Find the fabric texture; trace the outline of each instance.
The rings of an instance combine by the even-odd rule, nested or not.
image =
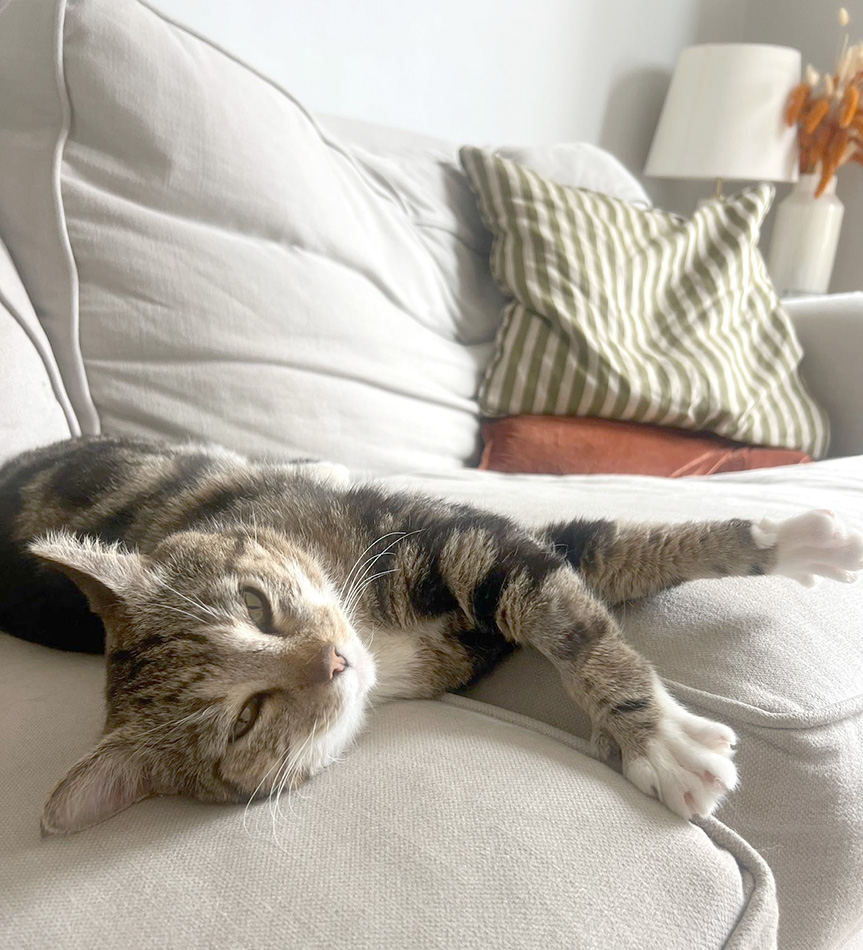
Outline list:
[[[483,421],[482,428],[484,447],[479,468],[498,472],[546,474],[580,474],[611,473],[682,477],[803,463],[813,461],[806,453],[791,450],[748,446],[708,434],[694,433],[672,428],[591,418],[551,416],[513,416]]]
[[[727,200],[704,202],[690,221],[591,192],[559,186],[518,165],[470,146],[460,150],[462,163],[478,195],[482,216],[495,237],[490,267],[510,300],[505,309],[494,356],[483,380],[479,402],[485,415],[552,414],[609,418],[705,430],[746,443],[792,448],[820,457],[827,453],[828,419],[807,393],[798,373],[801,350],[788,319],[778,301],[757,248],[758,231],[773,194],[772,185],[759,185]]]
[[[494,150],[495,155],[523,166],[559,185],[584,189],[600,193],[646,207],[651,205],[650,198],[642,185],[615,156],[595,145],[582,142],[523,147],[502,147]]]
[[[0,242],[0,383],[0,464],[24,451],[79,434],[80,430],[47,340],[5,246]]]
[[[573,142],[526,146],[506,146],[495,149],[495,154],[523,165],[559,184],[602,192],[647,207],[651,204],[649,196],[637,178],[614,156],[604,149],[590,143]],[[402,163],[406,175],[429,177],[423,166],[432,158],[446,167],[451,185],[462,179],[454,205],[465,210],[475,207],[475,200],[470,190],[463,196],[464,183],[456,146],[419,133],[336,116],[319,116],[318,121],[339,139],[363,150],[364,154]],[[465,214],[465,217],[482,225],[478,215]]]
[[[804,352],[801,372],[811,392],[828,413],[831,425],[830,454],[837,457],[863,454],[863,375],[861,371],[861,355],[863,351],[863,292],[788,299],[784,303]]]
[[[617,616],[627,640],[651,659],[671,692],[692,711],[730,723],[740,738],[736,758],[742,782],[716,815],[764,856],[776,878],[779,907],[779,946],[784,950],[829,950],[843,946],[863,923],[863,707],[863,640],[861,636],[861,586],[826,582],[810,590],[785,577],[763,577],[694,582],[618,609]],[[832,509],[846,522],[863,531],[863,457],[679,480],[619,475],[552,477],[475,472],[449,476],[390,480],[542,524],[568,517],[613,518],[660,523],[717,518],[786,518],[812,508]],[[468,690],[468,696],[538,719],[582,737],[589,736],[589,724],[564,693],[557,674],[540,655],[522,650]]]
[[[428,188],[418,205],[325,132],[291,96],[240,62],[136,0],[11,0],[0,7],[0,200],[3,232],[45,327],[85,431],[213,441],[249,452],[323,457],[371,470],[436,470],[476,464],[479,454],[477,375],[489,356],[501,300],[487,267],[487,236],[477,248],[453,231],[449,192]],[[465,201],[480,233],[476,205]],[[449,168],[461,177],[454,149]]]
[[[756,950],[775,946],[776,908],[772,877],[761,857],[717,822],[700,828],[680,820],[585,753],[583,742],[469,701],[391,703],[375,711],[355,748],[278,807],[209,805],[170,798],[147,801],[82,834],[60,840],[39,841],[38,819],[41,803],[60,771],[90,745],[102,719],[102,662],[97,658],[65,655],[0,635],[0,678],[5,714],[0,746],[11,780],[0,785],[0,886],[4,895],[0,937],[3,947],[172,950],[233,946],[347,950],[358,948],[431,948],[588,950],[633,946],[683,950],[735,947]]]

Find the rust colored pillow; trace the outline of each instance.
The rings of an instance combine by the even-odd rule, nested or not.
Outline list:
[[[771,467],[813,461],[809,455],[801,451],[746,445],[707,433],[695,433],[673,428],[592,418],[523,415],[483,421],[484,447],[480,469],[511,473],[580,474],[616,473],[675,477]]]

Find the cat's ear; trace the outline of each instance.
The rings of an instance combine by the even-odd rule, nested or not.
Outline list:
[[[131,603],[155,588],[156,575],[150,562],[137,552],[127,550],[118,545],[109,545],[90,537],[80,538],[66,531],[56,531],[30,542],[29,548],[32,553],[63,572],[85,593],[93,611],[102,614],[120,602]]]
[[[43,835],[68,834],[83,830],[108,818],[151,795],[153,791],[152,784],[146,772],[146,766],[135,747],[118,730],[103,738],[95,748],[75,764],[50,795],[43,811],[41,825]]]

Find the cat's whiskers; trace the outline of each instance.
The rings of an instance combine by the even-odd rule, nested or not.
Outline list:
[[[365,646],[370,649],[374,641],[375,633],[378,627],[374,623],[370,623],[364,632],[365,632]]]
[[[296,751],[295,747],[289,746],[279,763],[279,767],[271,785],[268,797],[268,802],[273,831],[274,841],[276,838],[276,818],[277,814],[283,819],[278,799],[281,794]]]
[[[357,587],[353,593],[351,599],[344,605],[343,610],[346,615],[353,621],[352,613],[359,602],[362,595],[366,589],[376,580],[385,575],[395,573],[396,569],[389,569],[375,574],[365,580],[362,585]]]
[[[399,542],[419,533],[425,529],[417,529],[410,532],[390,532],[382,536],[372,543],[360,556],[361,559],[374,545],[394,534],[398,535],[384,550],[374,555],[363,563],[361,572],[352,581],[346,597],[345,598],[343,585],[342,595],[346,603],[350,603],[356,588],[362,583],[379,559],[385,555],[391,553],[391,549]],[[356,562],[350,573],[357,567]]]
[[[364,549],[355,561],[344,581],[340,593],[340,598],[344,599],[346,595],[345,592],[349,585],[353,583],[351,579],[354,573],[367,553],[376,545],[381,541],[393,535],[398,535],[403,536],[404,532],[389,532],[376,539]],[[348,597],[350,593],[350,589],[348,589]]]
[[[267,770],[249,798],[244,808],[242,821],[244,830],[248,830],[247,824],[249,808],[269,776],[276,770],[281,769],[285,759],[290,754],[290,747],[285,751],[284,756],[277,756],[275,761],[271,767]],[[272,786],[270,793],[270,797],[272,794]]]
[[[271,816],[273,824],[274,838],[275,836],[275,821],[277,815],[281,821],[285,821],[285,816],[281,809],[281,797],[289,781],[296,777],[299,773],[296,767],[305,750],[313,740],[317,730],[318,719],[316,718],[310,733],[302,743],[294,750],[289,749],[285,759],[284,767],[277,776],[269,796]],[[293,804],[289,800],[289,807],[293,808]]]

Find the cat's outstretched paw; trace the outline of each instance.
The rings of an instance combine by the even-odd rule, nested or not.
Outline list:
[[[640,790],[658,799],[672,811],[687,819],[709,816],[737,783],[737,771],[732,761],[736,739],[735,732],[725,725],[694,715],[680,705],[660,686],[655,693],[662,713],[657,733],[648,741],[644,754],[623,758],[623,774]]]
[[[848,583],[856,580],[863,571],[863,534],[842,524],[830,510],[814,510],[804,514],[777,522],[766,518],[752,526],[752,537],[756,546],[763,549],[774,548],[776,559],[771,571],[794,579],[806,586],[814,586],[817,575]]]

